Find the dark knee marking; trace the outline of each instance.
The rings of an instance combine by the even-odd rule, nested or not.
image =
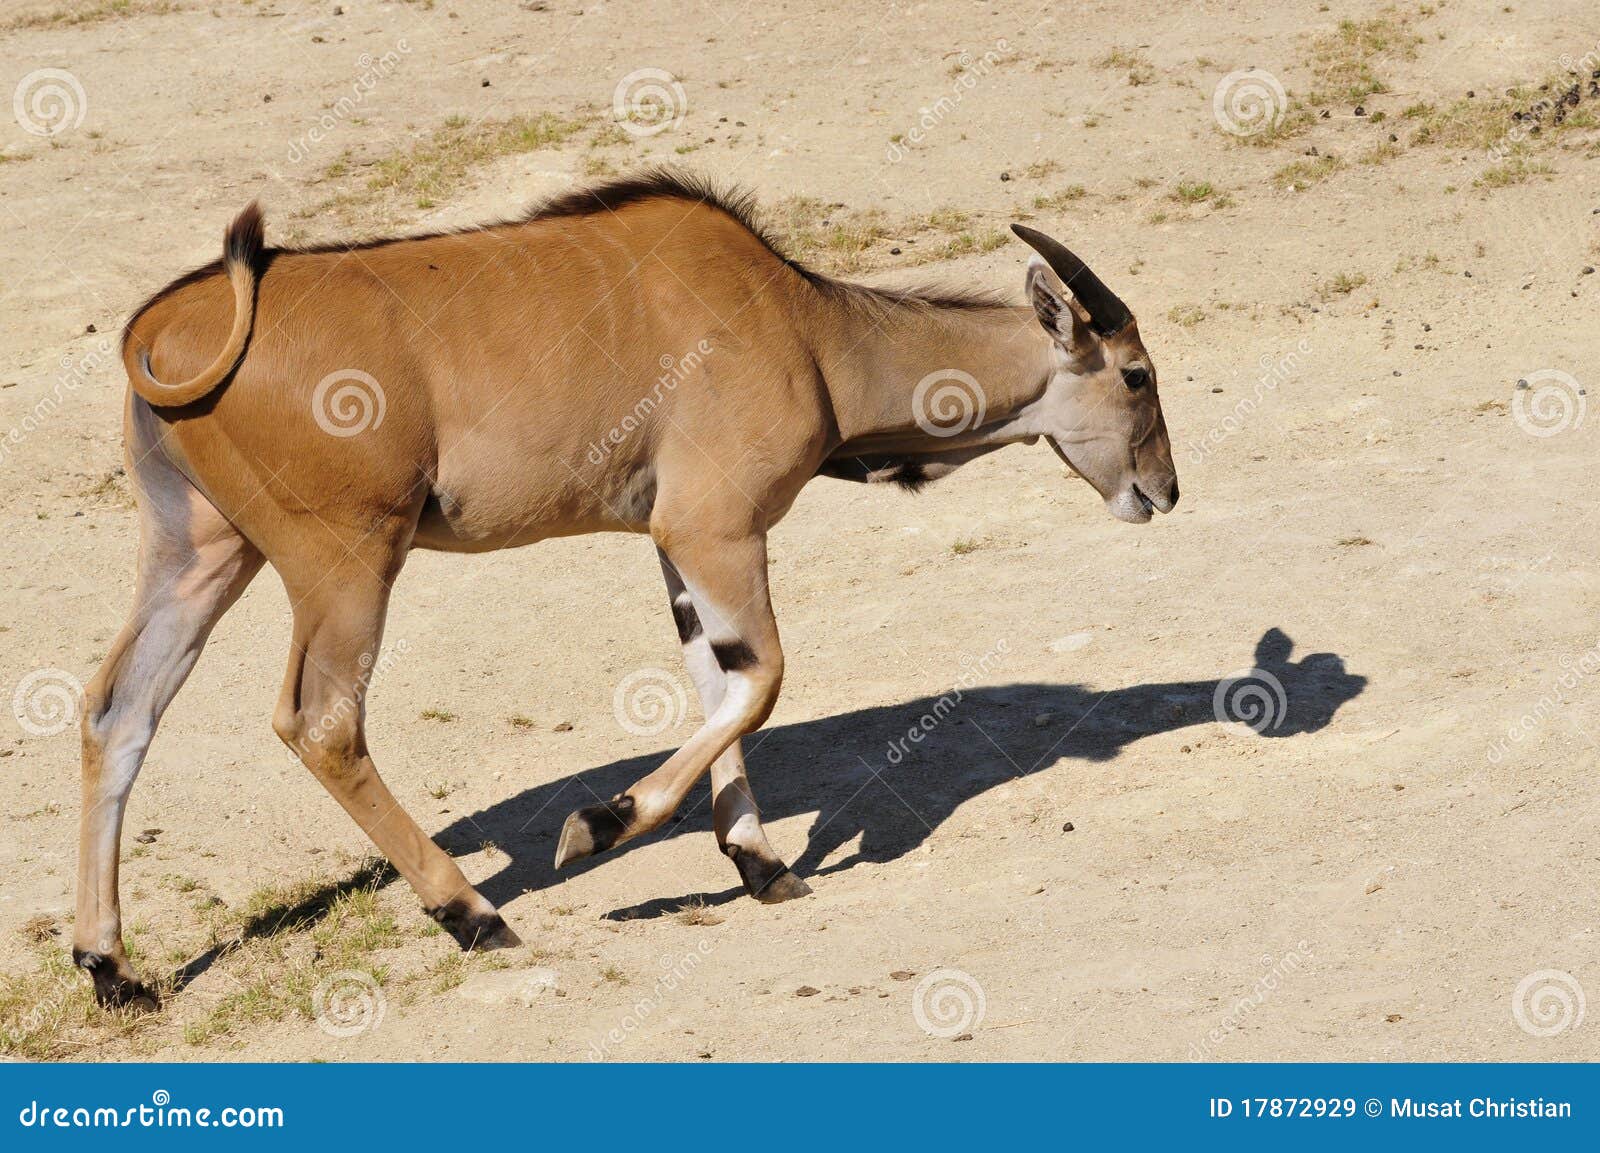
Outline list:
[[[521,941],[496,911],[485,912],[469,908],[464,902],[454,901],[428,911],[429,915],[449,933],[463,950],[489,950],[517,946]]]
[[[720,668],[726,673],[736,672],[755,666],[758,662],[755,652],[744,641],[734,641],[712,642],[711,647],[714,656]]]
[[[159,998],[154,990],[145,985],[130,973],[124,973],[116,960],[103,954],[74,947],[71,952],[74,965],[88,972],[93,980],[95,997],[98,1004],[105,1008],[119,1008],[134,1007],[153,1010],[159,1006]]]
[[[698,616],[689,597],[685,595],[674,600],[671,606],[680,642],[686,644],[701,633],[702,629]]]

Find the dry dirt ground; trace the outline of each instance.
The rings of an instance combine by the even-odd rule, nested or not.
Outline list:
[[[67,1059],[1597,1059],[1600,1045],[1600,895],[1595,461],[1600,419],[1583,391],[1600,351],[1600,115],[1600,9],[1574,0],[1222,3],[1186,14],[1156,3],[439,3],[143,2],[54,6],[1,3],[0,95],[17,94],[0,128],[0,683],[6,707],[0,762],[0,1052]],[[1134,308],[1156,361],[1185,496],[1176,513],[1144,528],[1119,523],[1042,447],[997,453],[916,497],[820,480],[772,537],[775,601],[789,656],[784,696],[749,760],[775,845],[815,887],[809,899],[766,908],[742,896],[712,837],[703,786],[671,830],[560,876],[549,864],[564,814],[637,778],[696,724],[651,546],[628,536],[578,538],[477,558],[416,554],[400,580],[369,712],[373,749],[388,781],[528,942],[514,953],[462,959],[269,728],[289,640],[286,597],[267,572],[224,621],[160,730],[130,806],[122,892],[142,970],[172,990],[158,1015],[98,1016],[62,959],[70,932],[78,769],[72,686],[91,677],[130,603],[137,527],[121,468],[119,326],[142,297],[218,252],[221,227],[252,197],[267,206],[269,241],[321,240],[491,220],[571,183],[653,161],[671,161],[755,190],[806,257],[879,283],[939,282],[1020,289],[1026,252],[1002,228],[1024,217],[1078,246]],[[655,676],[664,713],[619,717],[618,686]],[[1218,685],[1254,667],[1259,736]],[[924,715],[941,719],[904,757],[890,751]]]

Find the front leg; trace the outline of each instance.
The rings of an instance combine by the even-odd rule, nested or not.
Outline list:
[[[777,903],[809,894],[811,889],[785,865],[769,844],[747,776],[740,741],[736,739],[711,766],[714,826],[719,849],[733,861],[749,894],[764,903]],[[726,678],[713,653],[692,596],[667,555],[657,549],[686,666],[707,717],[715,711],[726,693]]]
[[[699,779],[745,734],[761,726],[777,699],[782,677],[782,653],[768,595],[764,533],[720,533],[697,527],[692,531],[657,531],[658,544],[692,596],[706,647],[723,678],[723,692],[698,731],[662,765],[613,799],[569,815],[557,848],[555,867],[601,852],[660,826],[678,807]]]

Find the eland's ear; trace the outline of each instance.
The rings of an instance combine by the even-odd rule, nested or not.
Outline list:
[[[1089,338],[1089,319],[1075,299],[1067,292],[1059,279],[1044,259],[1035,254],[1029,261],[1026,278],[1026,290],[1028,298],[1041,324],[1062,347],[1071,350],[1084,348]]]

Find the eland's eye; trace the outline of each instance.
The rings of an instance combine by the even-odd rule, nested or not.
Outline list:
[[[1136,391],[1146,386],[1149,382],[1149,373],[1145,368],[1138,366],[1122,368],[1122,376],[1125,384],[1129,390]]]

